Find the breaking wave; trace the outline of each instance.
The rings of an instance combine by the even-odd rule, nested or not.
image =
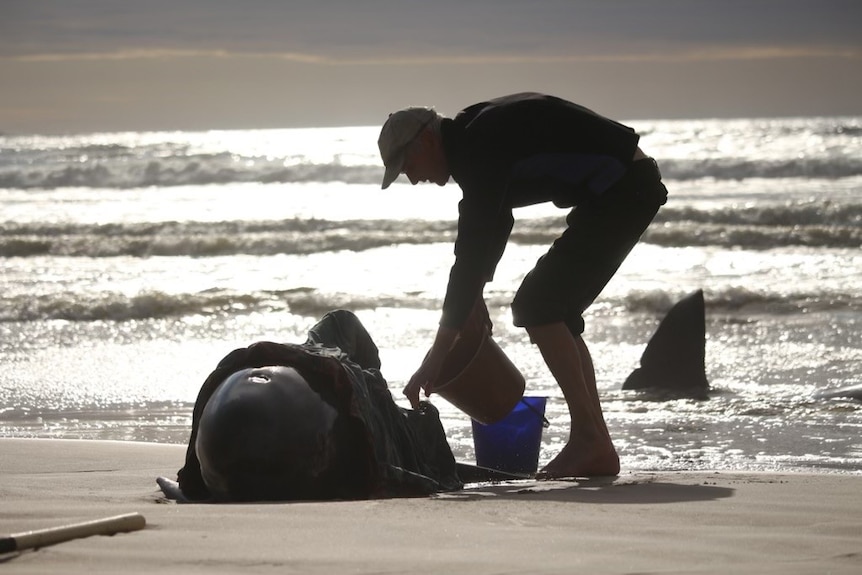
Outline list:
[[[0,188],[15,189],[51,189],[67,187],[109,189],[126,189],[196,185],[218,185],[253,182],[262,183],[343,182],[353,184],[379,184],[381,168],[375,165],[357,166],[306,163],[285,166],[283,162],[256,158],[244,161],[227,154],[218,154],[150,160],[131,160],[122,164],[111,162],[93,162],[71,165],[62,164],[29,168],[29,167],[0,170]]]
[[[174,294],[155,291],[131,295],[115,292],[97,292],[87,295],[76,292],[63,292],[35,298],[28,296],[0,297],[0,322],[54,320],[79,321],[120,321],[200,315],[238,315],[255,313],[287,311],[295,314],[318,317],[333,309],[343,308],[356,310],[380,307],[422,307],[427,304],[427,309],[439,308],[439,302],[429,300],[425,302],[413,296],[395,297],[370,297],[353,294],[322,294],[310,287],[292,290],[245,292],[217,289],[199,292]]]
[[[328,311],[340,308],[355,310],[382,308],[403,308],[438,310],[442,302],[431,297],[423,298],[414,294],[373,296],[345,293],[325,293],[312,288],[285,290],[244,292],[216,288],[196,293],[168,293],[153,291],[130,295],[117,292],[103,291],[86,294],[74,292],[59,292],[34,298],[30,296],[0,296],[0,322],[21,322],[55,320],[74,321],[128,321],[202,315],[237,315],[286,312],[311,317],[319,317]],[[856,295],[835,293],[826,298],[822,293],[796,293],[792,295],[764,292],[743,288],[727,288],[707,293],[706,303],[709,314],[734,313],[743,310],[752,315],[761,312],[773,314],[806,311],[862,311],[862,301]],[[659,314],[665,314],[675,302],[675,296],[665,291],[634,291],[619,299],[603,298],[600,307],[624,309],[629,312]],[[511,296],[503,294],[487,297],[488,305],[492,307],[505,307],[511,303]]]
[[[242,183],[275,183],[342,182],[350,184],[379,184],[382,168],[378,163],[354,165],[306,162],[286,165],[283,159],[261,158],[239,158],[230,153],[150,159],[131,158],[121,162],[114,158],[104,161],[66,162],[46,163],[35,166],[28,164],[0,167],[0,189],[46,189],[65,188],[128,189],[198,185],[220,185]],[[666,159],[661,161],[660,168],[666,180],[693,180],[707,178],[718,180],[740,180],[748,178],[812,178],[835,179],[862,175],[862,158],[834,158],[791,159],[782,161],[769,161],[738,158]]]
[[[51,136],[0,136],[0,189],[52,189],[69,187],[103,189],[120,189],[249,183],[344,182],[354,184],[379,184],[382,168],[376,144],[378,130],[376,126],[346,128],[191,132],[153,132]],[[833,118],[814,118],[643,122],[638,130],[648,142],[644,148],[658,159],[665,178],[678,181],[708,178],[719,180],[798,178],[837,179],[862,175],[862,159],[858,152],[862,121],[859,117]]]
[[[90,224],[58,223],[6,223],[0,233],[0,257],[60,256],[93,257],[131,256],[135,257],[166,256],[206,257],[243,254],[249,255],[305,254],[335,251],[361,251],[389,245],[410,245],[452,242],[456,234],[456,224],[450,221],[404,220],[349,220],[292,219],[267,221],[179,222]],[[808,202],[792,205],[706,210],[664,207],[642,241],[668,247],[717,246],[765,249],[784,246],[802,246],[836,248],[862,247],[862,204],[834,204],[827,202]],[[550,243],[562,231],[562,218],[539,218],[519,221],[510,241],[525,245]]]

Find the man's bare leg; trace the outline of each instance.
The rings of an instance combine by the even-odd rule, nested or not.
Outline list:
[[[567,403],[571,418],[571,430],[569,440],[560,453],[540,471],[540,476],[549,478],[560,477],[583,477],[617,475],[620,469],[618,456],[611,440],[603,415],[598,395],[592,361],[588,349],[580,336],[573,336],[565,324],[559,323],[526,328],[532,340],[537,345],[548,367],[560,386]]]
[[[573,336],[578,349],[581,365],[585,383],[590,396],[593,408],[597,412],[600,419],[601,426],[606,434],[609,434],[603,414],[598,393],[594,367],[591,356],[586,344],[581,336]]]

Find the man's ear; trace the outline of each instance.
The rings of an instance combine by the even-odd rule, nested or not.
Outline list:
[[[432,130],[428,127],[424,127],[420,133],[417,138],[425,149],[433,148],[437,143],[437,134]]]

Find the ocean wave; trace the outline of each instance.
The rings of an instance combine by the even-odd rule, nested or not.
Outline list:
[[[770,226],[820,226],[829,225],[862,227],[862,203],[837,203],[829,201],[810,201],[778,205],[767,204],[762,206],[729,207],[718,209],[705,210],[687,207],[680,208],[664,207],[655,218],[657,222],[683,221],[718,224]]]
[[[775,293],[744,287],[728,287],[719,289],[705,289],[705,305],[707,315],[717,316],[726,315],[737,315],[741,312],[750,317],[760,314],[787,314],[831,311],[854,312],[862,311],[862,298],[853,293],[798,292],[792,293]],[[604,300],[604,306],[620,307],[631,313],[648,313],[663,317],[685,293],[673,293],[663,290],[635,290],[625,295],[621,300]]]
[[[180,256],[199,257],[237,255],[309,254],[344,250],[361,251],[389,245],[452,242],[456,236],[453,222],[372,220],[335,221],[298,219],[285,221],[255,222],[172,222],[149,224],[109,224],[105,225],[47,224],[23,225],[11,223],[0,232],[0,257],[22,257],[46,255],[84,257],[149,256]]]
[[[189,132],[140,132],[43,136],[0,136],[0,189],[50,189],[68,187],[121,189],[243,183],[341,182],[378,185],[383,166],[375,143],[380,129],[374,125],[365,127],[282,130],[248,130]],[[835,179],[862,175],[859,135],[862,131],[862,117],[831,118],[821,117],[641,122],[643,148],[656,157],[666,180],[774,178],[808,178]]]
[[[241,292],[219,289],[177,294],[154,291],[131,295],[114,292],[83,293],[77,292],[62,292],[34,298],[30,295],[14,296],[0,296],[0,322],[21,322],[55,320],[76,321],[127,321],[201,315],[238,315],[285,312],[317,318],[333,309],[371,309],[381,307],[413,307],[432,309],[439,307],[440,302],[420,299],[414,296],[389,296],[373,297],[354,294],[322,294],[310,287],[292,290]]]
[[[153,256],[202,257],[237,255],[307,254],[338,251],[362,251],[385,246],[452,243],[456,236],[456,224],[450,221],[418,220],[358,220],[334,221],[315,219],[293,219],[266,221],[187,222],[92,224],[39,223],[25,224],[6,222],[0,232],[0,257],[64,256],[81,257]],[[643,242],[670,247],[699,246],[717,246],[765,249],[786,246],[803,246],[833,248],[854,248],[862,246],[862,205],[841,205],[826,203],[715,210],[701,210],[690,208],[664,208],[644,236]],[[561,218],[537,218],[518,222],[510,241],[522,245],[545,245],[553,241],[565,226]]]
[[[222,185],[240,183],[273,183],[342,182],[350,184],[379,184],[383,166],[376,164],[343,164],[336,160],[329,163],[316,163],[311,161],[289,162],[282,158],[247,158],[225,153],[153,158],[145,158],[115,152],[109,161],[79,160],[52,158],[48,160],[13,162],[0,167],[0,189],[52,189],[63,188],[128,189],[198,185]],[[660,168],[665,179],[681,181],[708,178],[716,180],[740,180],[750,178],[809,178],[836,179],[862,175],[862,158],[841,156],[836,158],[793,158],[786,160],[758,160],[743,158],[660,159]]]
[[[711,178],[715,180],[740,180],[752,178],[774,179],[779,178],[806,178],[837,179],[862,175],[862,158],[839,157],[835,158],[805,157],[782,160],[773,159],[769,160],[727,157],[720,158],[682,159],[660,159],[659,166],[664,178],[674,180],[695,180],[705,178]]]
[[[383,308],[438,310],[443,302],[431,297],[418,297],[412,294],[375,296],[345,293],[323,293],[311,287],[289,290],[241,292],[231,290],[215,289],[194,293],[168,293],[153,291],[131,295],[115,292],[59,292],[34,298],[30,295],[0,296],[0,322],[24,322],[58,320],[78,322],[147,320],[191,316],[236,316],[260,313],[289,313],[316,318],[333,309],[361,310]],[[750,316],[760,313],[773,314],[836,310],[845,311],[862,311],[862,300],[855,294],[830,293],[772,293],[743,288],[727,288],[708,292],[706,299],[707,311],[710,315],[733,315],[743,311]],[[665,291],[634,291],[616,299],[603,297],[598,303],[599,312],[621,310],[630,313],[664,315],[683,294],[672,294]],[[504,308],[512,303],[508,294],[487,297],[488,306]]]
[[[197,185],[212,185],[255,182],[261,183],[345,182],[351,184],[379,183],[382,167],[369,165],[349,166],[336,163],[330,164],[303,163],[285,166],[283,161],[254,159],[240,160],[229,154],[215,154],[141,161],[134,159],[102,163],[94,162],[18,167],[0,169],[0,188],[13,189],[52,189],[68,187],[106,189],[127,189]]]
[[[666,247],[705,246],[733,247],[759,250],[791,246],[802,246],[824,248],[855,248],[862,247],[862,228],[843,226],[769,226],[708,224],[687,222],[659,225],[650,227],[643,236],[642,241]]]
[[[709,245],[755,249],[765,249],[784,246],[801,246],[835,248],[853,248],[862,246],[862,204],[839,204],[826,201],[778,205],[735,207],[711,210],[701,210],[693,208],[665,208],[660,211],[654,223],[647,231],[643,239],[647,242],[665,246],[705,246]]]
[[[826,135],[830,136],[835,135],[845,137],[855,137],[862,136],[862,125],[860,125],[856,122],[851,121],[850,123],[838,123],[828,126],[824,126],[814,130],[814,133],[822,135]]]

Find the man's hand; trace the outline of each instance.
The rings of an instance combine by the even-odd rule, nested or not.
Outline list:
[[[417,371],[411,378],[403,391],[404,395],[409,399],[413,409],[417,409],[420,401],[420,389],[424,389],[426,398],[430,396],[433,390],[433,384],[439,375],[442,365],[431,365],[428,360],[431,356],[429,351],[429,355]]]
[[[430,396],[433,391],[434,383],[439,376],[448,353],[458,334],[457,330],[440,326],[432,346],[419,369],[413,375],[403,390],[403,394],[409,399],[412,407],[416,409],[419,403],[420,389],[424,389],[426,398]]]

